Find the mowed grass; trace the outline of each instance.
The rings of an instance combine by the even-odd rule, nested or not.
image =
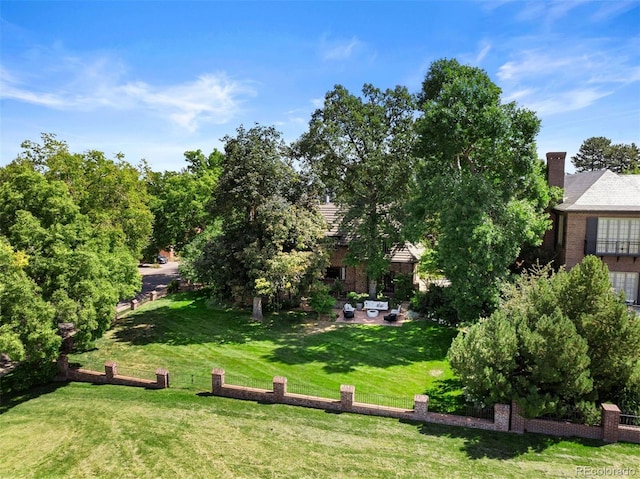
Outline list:
[[[640,468],[640,446],[620,443],[606,446],[592,441],[570,440],[534,435],[519,435],[399,421],[392,419],[351,414],[332,414],[318,410],[221,398],[182,389],[153,390],[69,382],[39,389],[5,404],[0,420],[0,479],[36,478],[327,478],[512,478],[577,477],[581,467]]]
[[[315,320],[303,313],[283,313],[270,315],[262,322],[251,321],[249,312],[208,308],[206,298],[191,294],[172,296],[150,304],[120,320],[89,352],[70,356],[70,362],[102,370],[105,361],[116,361],[120,374],[153,376],[157,367],[169,369],[171,385],[178,387],[193,385],[207,391],[211,388],[211,368],[218,367],[225,369],[227,382],[270,388],[274,376],[286,376],[290,390],[306,391],[329,397],[338,397],[341,383],[356,386],[356,393],[376,394],[406,398],[410,402],[415,394],[431,393],[438,397],[460,397],[460,387],[454,380],[446,359],[447,350],[457,331],[426,321],[407,322],[402,327],[357,325]]]
[[[224,367],[228,379],[265,384],[269,388],[273,375],[285,375],[292,384],[310,384],[311,390],[336,395],[340,384],[354,384],[357,391],[409,397],[422,392],[434,394],[443,408],[454,407],[461,391],[446,362],[446,352],[456,331],[424,321],[409,322],[400,327],[374,327],[320,322],[295,314],[271,315],[263,324],[250,321],[248,313],[207,308],[205,299],[194,295],[178,295],[148,305],[117,323],[92,351],[70,357],[71,361],[101,369],[106,360],[118,361],[120,373],[152,376],[157,366],[170,369],[171,388],[159,390],[79,383],[56,383],[15,396],[0,396],[0,478],[462,478],[508,478],[577,477],[586,470],[633,470],[640,475],[640,446],[622,443],[607,445],[594,441],[492,432],[391,419],[213,397],[210,393],[211,367]]]

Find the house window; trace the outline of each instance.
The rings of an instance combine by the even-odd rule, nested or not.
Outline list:
[[[346,268],[344,267],[328,267],[325,274],[325,279],[336,280],[344,280],[346,276]]]
[[[622,272],[610,272],[609,274],[614,290],[618,293],[624,290],[626,302],[638,303],[638,290],[640,281],[640,273]]]
[[[563,215],[558,215],[557,220],[557,244],[558,246],[562,246],[564,242],[564,234],[565,220],[565,216]]]
[[[608,218],[597,218],[597,232],[595,249],[595,253],[601,255],[631,255],[635,256],[640,255],[640,219]]]

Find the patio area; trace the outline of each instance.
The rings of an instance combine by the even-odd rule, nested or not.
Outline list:
[[[407,315],[407,310],[404,304],[402,306],[402,312],[397,317],[397,321],[385,321],[384,316],[390,313],[387,311],[380,311],[376,317],[372,318],[368,316],[366,310],[356,310],[354,313],[354,317],[349,319],[345,319],[342,304],[335,308],[334,310],[337,315],[336,323],[364,324],[365,325],[376,325],[393,326],[397,327],[401,326],[406,319]]]

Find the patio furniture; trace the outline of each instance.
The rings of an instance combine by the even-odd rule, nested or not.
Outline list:
[[[400,316],[401,310],[401,306],[397,306],[399,307],[391,310],[389,314],[384,316],[384,320],[389,322],[393,322],[397,321],[399,314]]]
[[[379,315],[379,311],[376,309],[367,309],[366,312],[368,318],[375,318]]]
[[[384,310],[384,311],[388,310],[388,302],[386,301],[366,300],[364,303],[364,309],[371,310]]]
[[[355,310],[351,304],[347,303],[343,306],[343,311],[344,319],[353,319],[355,314]]]

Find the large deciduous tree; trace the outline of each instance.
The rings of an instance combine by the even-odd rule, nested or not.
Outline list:
[[[437,252],[439,265],[450,281],[456,308],[461,320],[476,320],[483,314],[490,313],[498,302],[500,283],[508,274],[508,267],[517,257],[523,244],[537,244],[549,225],[544,210],[549,201],[549,190],[544,179],[543,164],[536,157],[535,139],[540,123],[533,112],[519,108],[513,103],[501,104],[501,91],[482,69],[461,65],[456,60],[440,60],[433,63],[425,78],[418,100],[422,115],[417,121],[418,142],[415,151],[418,157],[413,207],[418,223],[427,219],[434,221],[438,236]]]
[[[151,234],[153,217],[149,207],[149,194],[138,170],[124,160],[124,156],[118,153],[115,160],[107,159],[102,151],[91,150],[81,153],[71,153],[66,143],[56,139],[54,134],[42,134],[42,145],[28,140],[22,143],[23,150],[14,163],[27,165],[51,181],[59,181],[65,184],[73,201],[79,207],[79,212],[87,216],[94,225],[119,236],[134,257],[139,258]]]
[[[370,85],[364,85],[362,97],[355,96],[342,86],[337,86],[325,96],[324,106],[313,114],[308,131],[297,144],[297,150],[333,197],[333,201],[338,205],[341,219],[340,229],[348,234],[350,241],[347,261],[354,265],[364,264],[369,280],[369,294],[375,295],[378,281],[389,268],[390,249],[403,245],[404,206],[408,196],[413,160],[411,153],[414,140],[414,105],[412,97],[404,87],[382,91]]]
[[[238,128],[236,136],[224,138],[225,152],[221,165],[221,172],[212,202],[212,214],[221,220],[221,233],[206,244],[191,269],[199,280],[213,285],[219,294],[226,297],[253,297],[253,318],[262,319],[262,296],[276,300],[281,293],[297,293],[312,281],[326,266],[325,254],[320,246],[326,230],[326,225],[315,204],[301,185],[302,178],[287,161],[287,148],[275,128],[256,125],[252,129]]]
[[[578,153],[572,157],[572,162],[575,167],[577,172],[592,171],[607,169],[617,173],[640,173],[640,150],[635,143],[628,144],[613,144],[609,138],[603,137],[591,137],[583,142]]]
[[[152,238],[147,249],[147,256],[153,256],[158,250],[173,248],[176,252],[180,252],[193,238],[213,222],[209,212],[208,206],[220,172],[220,164],[222,160],[222,153],[216,150],[207,156],[199,150],[185,152],[185,156],[188,166],[179,172],[167,171],[162,173],[154,172],[147,167],[145,177],[152,197],[151,207],[154,217]]]
[[[640,361],[637,354],[640,349],[640,318],[627,310],[621,297],[613,293],[607,267],[597,257],[589,256],[568,272],[562,270],[554,275],[548,267],[524,275],[505,291],[506,301],[491,316],[458,335],[449,350],[449,360],[454,371],[461,378],[470,399],[488,404],[517,401],[529,417],[558,411],[568,407],[580,406],[587,410],[596,402],[628,400],[640,401]]]
[[[51,371],[52,361],[56,356],[61,343],[61,337],[57,335],[54,323],[54,308],[43,300],[40,289],[24,270],[28,263],[28,256],[23,252],[15,252],[4,237],[0,235],[0,352],[6,354],[14,361],[24,362],[23,366],[32,371],[37,371],[45,375]]]
[[[0,233],[16,255],[24,255],[25,261],[21,270],[36,286],[35,291],[53,313],[53,320],[42,313],[40,329],[57,329],[58,323],[69,322],[76,326],[75,344],[82,348],[101,335],[110,326],[118,299],[130,298],[139,290],[141,281],[137,269],[137,257],[150,229],[150,213],[144,202],[144,185],[138,180],[133,168],[121,162],[110,162],[100,152],[90,152],[81,155],[69,153],[65,144],[46,134],[44,145],[24,143],[25,150],[15,161],[0,169]],[[28,362],[33,355],[25,353]]]

